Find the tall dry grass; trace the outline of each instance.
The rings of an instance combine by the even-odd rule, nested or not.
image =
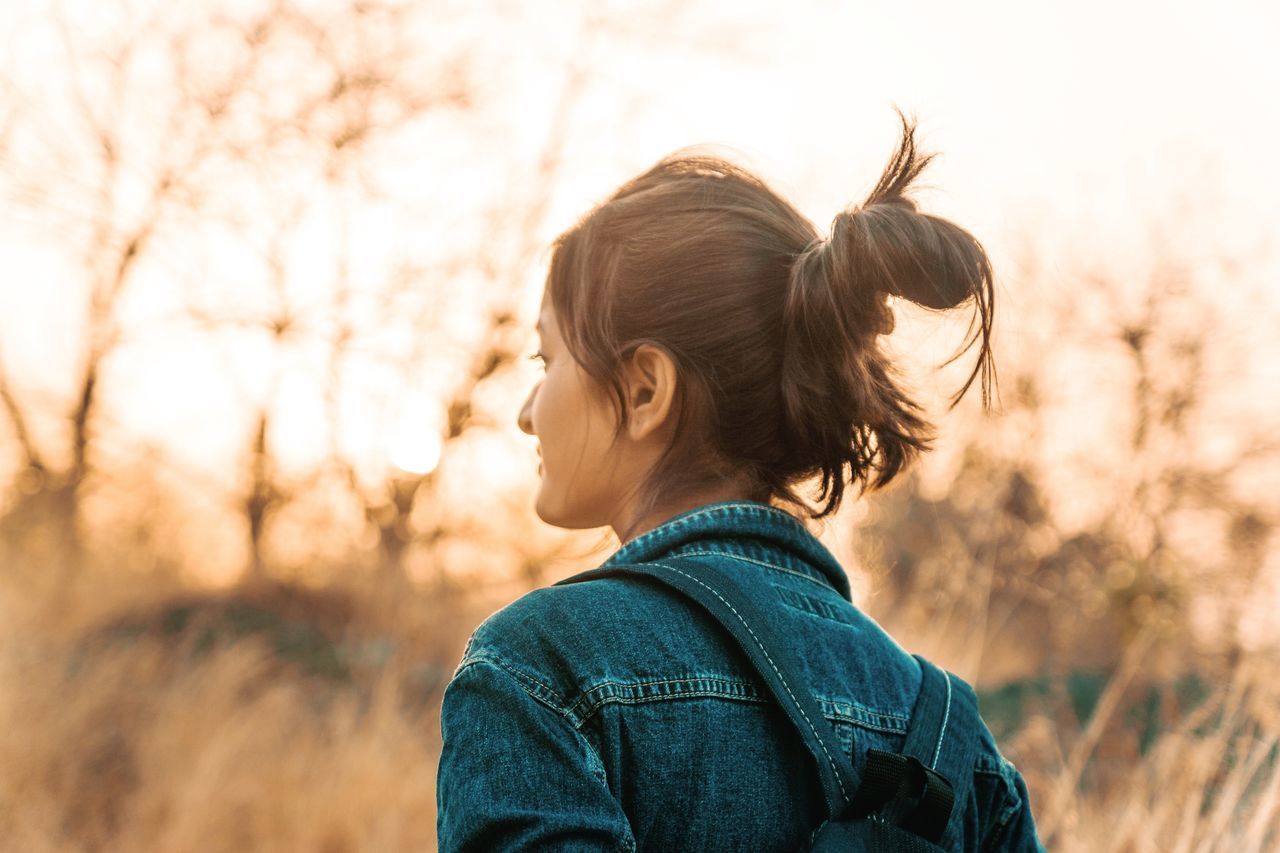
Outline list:
[[[1280,847],[1280,687],[1275,683],[1276,661],[1259,657],[1241,662],[1228,682],[1177,726],[1162,734],[1145,759],[1134,764],[1111,794],[1103,797],[1082,789],[1070,773],[1042,794],[1041,827],[1051,849],[1067,851],[1108,851],[1178,853],[1209,853],[1215,851],[1263,853]]]
[[[106,605],[79,597],[62,619],[51,620],[31,601],[7,603],[0,649],[0,850],[39,853],[43,851],[392,851],[433,849],[435,834],[435,760],[438,750],[437,700],[464,629],[455,622],[475,619],[465,606],[446,613],[431,605],[395,608],[354,588],[312,591],[283,584],[257,590],[155,592],[139,585],[130,596],[119,579]]]
[[[264,591],[162,591],[117,580],[110,594],[74,596],[62,620],[51,620],[31,602],[7,598],[0,659],[0,849],[18,851],[399,851],[433,849],[439,690],[469,628],[493,602],[420,600],[398,610],[357,584],[321,592],[279,584]],[[1126,728],[1121,710],[1148,657],[1150,643],[1139,640],[1129,650],[1085,725],[1067,741],[1050,714],[1033,713],[1003,746],[1027,777],[1039,825],[1051,851],[1271,851],[1280,843],[1280,709],[1275,661],[1263,655],[1244,655],[1204,699],[1117,774],[1110,745]],[[244,614],[269,612],[284,617],[247,622]]]

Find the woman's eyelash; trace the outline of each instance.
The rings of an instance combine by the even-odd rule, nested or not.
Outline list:
[[[539,360],[545,362],[545,355],[539,350],[531,354],[529,357],[530,360]]]

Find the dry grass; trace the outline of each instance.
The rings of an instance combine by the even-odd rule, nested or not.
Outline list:
[[[0,849],[18,851],[364,851],[428,850],[434,848],[438,685],[412,686],[424,656],[446,666],[478,612],[465,607],[421,608],[416,621],[382,608],[380,624],[358,598],[347,621],[400,642],[405,652],[341,675],[309,669],[274,646],[269,631],[250,632],[201,647],[198,633],[227,611],[206,606],[204,619],[191,618],[178,630],[120,630],[128,614],[165,614],[151,595],[130,611],[118,589],[114,605],[94,620],[67,618],[61,631],[35,631],[30,620],[10,619],[0,647]],[[1115,711],[1131,672],[1120,672],[1089,723],[1065,749],[1045,718],[1032,717],[1023,732],[1005,745],[1030,782],[1039,825],[1052,851],[1270,851],[1280,844],[1280,715],[1273,663],[1256,656],[1237,665],[1230,680],[1155,743],[1119,780],[1104,787],[1090,784],[1092,765],[1119,719]],[[190,592],[175,599],[192,604]]]
[[[186,607],[201,602],[179,631],[156,628],[120,630],[131,623],[119,609],[106,630],[82,626],[41,634],[19,618],[5,623],[25,627],[0,639],[0,849],[36,853],[44,851],[392,851],[433,849],[435,832],[435,757],[438,751],[438,683],[422,684],[423,658],[457,655],[451,647],[428,648],[408,635],[380,662],[337,669],[307,665],[322,645],[280,646],[279,637],[300,637],[297,620],[291,633],[273,634],[274,623],[222,637],[205,631],[229,611],[213,605],[227,595],[180,599]],[[168,612],[149,600],[139,610],[148,619]],[[354,632],[345,632],[342,648],[356,648]],[[438,619],[447,632],[451,620]]]
[[[1274,681],[1275,662],[1255,658],[1239,665],[1231,681],[1174,729],[1163,734],[1145,759],[1135,764],[1121,785],[1105,799],[1074,787],[1051,799],[1041,822],[1052,849],[1068,851],[1160,851],[1164,853],[1208,853],[1212,851],[1255,853],[1276,850],[1280,842],[1280,688]]]

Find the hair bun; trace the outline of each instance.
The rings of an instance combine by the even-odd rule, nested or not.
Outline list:
[[[989,343],[993,324],[993,273],[986,252],[974,236],[951,221],[919,211],[909,194],[912,183],[934,157],[917,152],[913,123],[899,112],[903,127],[900,142],[876,185],[861,205],[840,212],[834,217],[829,239],[810,244],[793,265],[786,314],[811,329],[823,317],[834,318],[835,326],[827,328],[861,346],[894,328],[893,312],[884,297],[896,296],[930,309],[950,309],[972,301],[975,307],[969,338],[956,357],[978,343],[979,357],[972,373],[952,401],[953,407],[980,375],[984,404],[988,403],[995,370]]]
[[[992,275],[986,253],[973,235],[948,220],[918,211],[914,202],[904,194],[910,181],[932,158],[914,159],[914,150],[908,150],[904,161],[901,148],[880,184],[862,206],[838,213],[833,222],[830,250],[842,254],[848,264],[859,267],[853,271],[864,285],[932,309],[950,309],[984,296]]]
[[[985,405],[995,373],[990,347],[993,301],[991,268],[984,250],[974,237],[951,222],[918,211],[907,190],[931,159],[916,152],[913,123],[899,113],[903,126],[901,141],[876,185],[863,204],[835,215],[828,240],[813,240],[794,258],[783,304],[783,353],[781,368],[782,431],[799,469],[821,474],[820,500],[837,507],[843,496],[846,469],[863,490],[884,487],[918,455],[930,447],[933,432],[921,408],[900,386],[889,358],[874,341],[877,336],[893,331],[894,317],[887,296],[898,296],[932,309],[948,309],[973,299],[979,324],[961,353],[977,342],[981,352],[973,373],[952,400],[954,406],[980,374]]]

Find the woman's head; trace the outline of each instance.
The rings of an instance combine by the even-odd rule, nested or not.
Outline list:
[[[521,427],[541,438],[546,466],[545,491],[555,483],[557,497],[540,495],[540,514],[549,521],[577,527],[608,523],[617,502],[627,500],[635,516],[697,494],[721,493],[800,507],[817,519],[838,508],[847,479],[865,490],[885,486],[932,438],[922,411],[900,388],[878,338],[894,328],[890,295],[938,310],[974,300],[976,324],[967,346],[979,344],[979,360],[953,405],[981,374],[984,403],[994,375],[990,349],[993,301],[991,268],[979,241],[951,222],[918,212],[907,196],[909,185],[931,159],[915,152],[913,125],[904,117],[901,142],[875,188],[861,206],[838,213],[827,237],[751,173],[715,157],[672,155],[628,183],[556,240],[543,301],[544,349],[550,347],[547,377],[531,394],[521,414]],[[820,476],[819,508],[810,507],[796,488]]]

